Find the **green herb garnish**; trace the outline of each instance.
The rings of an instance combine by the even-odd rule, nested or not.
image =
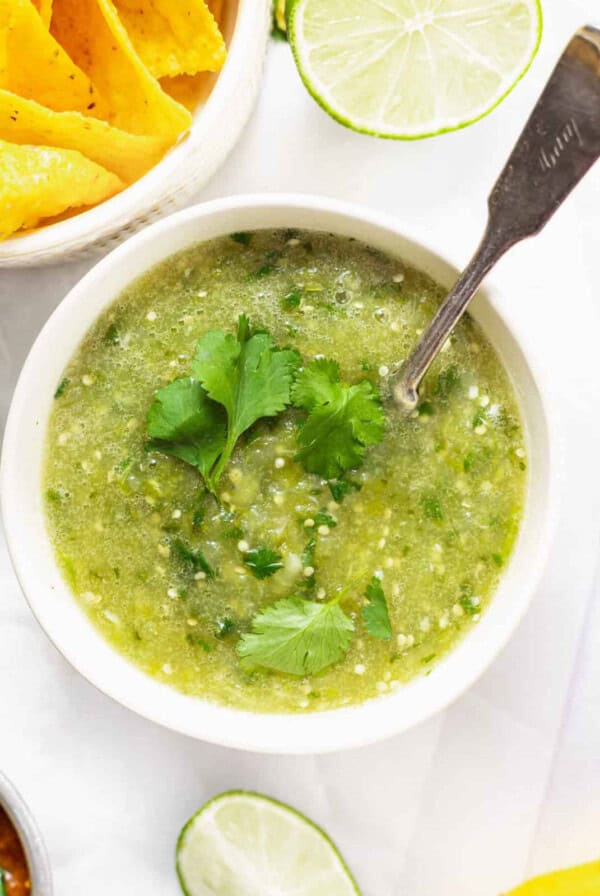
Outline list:
[[[317,359],[307,368],[300,372],[292,388],[292,399],[294,404],[308,411],[308,418],[298,432],[299,449],[297,456],[308,472],[316,473],[328,479],[337,478],[346,471],[360,466],[364,459],[366,446],[376,444],[382,440],[384,428],[384,418],[378,393],[369,381],[364,380],[354,386],[340,382],[338,364],[333,360]]]
[[[242,635],[237,650],[244,668],[251,669],[257,666],[299,676],[314,675],[343,658],[349,646],[354,630],[354,624],[338,605],[337,601],[322,603],[295,596],[280,600],[270,607],[258,613],[252,621],[252,631]]]
[[[244,564],[249,567],[252,572],[257,579],[263,579],[271,576],[283,567],[282,556],[276,552],[266,547],[260,547],[247,552],[244,558]]]
[[[0,896],[7,896],[6,888],[5,884],[6,876],[6,871],[0,867]]]
[[[236,630],[237,626],[236,622],[228,616],[217,619],[215,623],[215,637],[221,640],[231,634]]]
[[[259,418],[277,416],[290,402],[290,387],[299,362],[298,354],[291,350],[278,348],[269,334],[261,332],[252,333],[247,316],[240,315],[236,336],[219,331],[209,331],[198,342],[193,362],[193,376],[177,379],[156,393],[147,421],[153,448],[179,458],[196,467],[204,477],[208,489],[214,493],[220,477],[230,458],[239,437]]]
[[[391,638],[392,632],[387,603],[381,584],[378,578],[374,576],[365,591],[365,596],[368,602],[363,608],[362,614],[364,623],[367,630],[372,636],[380,639],[387,640]]]
[[[353,491],[360,491],[362,487],[360,484],[348,479],[338,479],[330,482],[329,485],[330,491],[334,500],[339,503],[349,494]]]
[[[117,326],[114,322],[109,325],[103,337],[103,343],[110,345],[117,345],[120,341],[120,336],[119,331]]]
[[[215,571],[206,559],[201,550],[191,548],[180,539],[175,539],[172,544],[174,554],[181,564],[194,573],[203,572],[208,578],[215,579]]]
[[[439,500],[434,497],[429,496],[422,499],[422,505],[423,511],[426,517],[433,520],[443,520],[443,512]]]
[[[54,398],[57,399],[63,395],[70,382],[68,378],[64,378],[59,384],[54,393]]]
[[[230,238],[234,241],[242,245],[249,245],[252,238],[252,234],[248,232],[235,232],[230,235]]]
[[[319,511],[314,518],[315,527],[320,527],[318,526],[325,525],[329,527],[329,528],[333,528],[337,526],[337,521],[328,513],[323,511]]]

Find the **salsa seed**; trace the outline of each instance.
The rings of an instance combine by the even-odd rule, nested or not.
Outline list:
[[[284,498],[283,494],[279,493],[277,493],[274,497],[274,503],[278,506],[282,506],[284,502]]]
[[[207,291],[205,290],[200,290],[199,292],[198,290],[197,296],[200,298],[206,298],[207,296]]]
[[[328,526],[326,525],[320,525],[317,530],[318,534],[323,535],[328,535],[330,530]]]
[[[377,682],[376,688],[379,693],[383,693],[388,690],[388,686],[386,682],[382,681],[378,681],[380,682]]]
[[[245,576],[247,571],[244,567],[238,566],[234,567],[234,571],[237,575],[244,576]]]
[[[179,509],[175,509],[172,513],[172,519],[180,519],[182,515],[182,511]]]
[[[304,522],[304,527],[309,528],[310,528],[314,527],[315,523],[314,519],[310,518],[307,518]]]
[[[69,439],[71,434],[67,432],[63,432],[59,434],[57,441],[58,445],[65,445]]]
[[[364,309],[364,303],[360,302],[354,302],[354,306],[357,310],[361,310]]]
[[[469,387],[468,393],[468,397],[471,399],[475,399],[477,398],[479,394],[479,390],[477,385],[472,385],[474,386]]]
[[[453,615],[458,618],[464,615],[464,611],[461,605],[457,603],[455,603],[452,608]]]
[[[324,599],[326,595],[326,590],[323,588],[319,588],[317,592],[317,598],[320,599]]]
[[[300,239],[296,238],[291,238],[287,241],[287,245],[293,247],[298,246],[300,243]]]
[[[399,597],[401,592],[400,586],[398,583],[394,583],[392,587],[392,593],[394,597]]]
[[[374,576],[380,580],[383,580],[384,576],[384,574],[382,570],[375,570],[374,575]]]
[[[382,377],[386,377],[389,373],[389,369],[390,368],[385,365],[383,365],[379,367],[379,375]]]
[[[366,668],[363,664],[356,664],[354,668],[354,670],[355,674],[360,675],[364,675]]]
[[[403,272],[399,272],[394,275],[392,279],[394,283],[401,283],[403,282],[405,278],[405,274]]]
[[[237,545],[238,550],[243,553],[247,553],[249,551],[250,547],[248,542],[244,540],[240,540]]]
[[[108,620],[114,624],[119,624],[120,620],[118,616],[110,611],[106,609],[103,613],[103,614]]]
[[[102,452],[99,450],[95,450],[94,452],[94,456],[97,460],[101,460],[102,458]]]
[[[448,615],[445,613],[440,616],[438,624],[440,629],[444,629],[448,627],[449,621]]]
[[[230,494],[226,491],[221,494],[221,498],[222,502],[228,503],[230,504],[232,499]]]
[[[487,427],[483,424],[480,424],[474,428],[474,430],[475,434],[479,435],[483,435],[487,432]]]
[[[170,663],[165,663],[162,667],[163,672],[168,675],[172,675],[173,669]]]
[[[151,310],[146,315],[146,319],[151,322],[156,320],[157,316],[156,312]]]
[[[275,460],[274,465],[276,469],[282,469],[285,465],[285,459],[282,457],[277,457]]]
[[[173,599],[177,598],[178,594],[176,589],[171,587],[167,591],[167,596],[172,599]]]
[[[102,600],[101,596],[94,593],[90,591],[84,592],[81,596],[83,600],[90,604],[99,604]]]
[[[393,568],[393,567],[395,563],[394,559],[391,557],[387,557],[385,560],[385,567],[389,569]]]
[[[489,405],[490,401],[489,396],[485,395],[480,398],[479,402],[480,406],[485,408]]]
[[[441,553],[443,552],[443,548],[441,544],[437,543],[435,543],[434,546],[435,551],[439,553]]]
[[[89,386],[93,385],[94,381],[94,379],[89,375],[87,374],[83,376],[81,381],[84,386]]]
[[[126,427],[128,431],[132,431],[137,428],[138,424],[138,421],[134,418],[130,418],[127,422]]]
[[[380,549],[380,550],[384,548],[386,543],[386,539],[385,538],[381,538],[378,543],[378,549]]]
[[[168,557],[170,554],[170,548],[168,545],[164,544],[158,544],[157,549],[159,554],[164,557]]]
[[[333,500],[328,503],[327,508],[330,513],[334,512],[338,509],[340,505],[334,500]]]
[[[303,573],[304,577],[309,578],[313,576],[315,571],[314,567],[310,566],[308,566],[304,568]]]
[[[394,321],[390,325],[390,330],[393,332],[398,332],[400,328],[398,323]]]
[[[229,477],[232,483],[236,484],[240,483],[243,477],[242,471],[239,468],[235,467],[229,471]]]
[[[203,571],[199,571],[194,574],[194,579],[197,581],[201,581],[206,579],[207,577],[206,573]]]
[[[301,708],[307,708],[309,705],[309,701],[305,699],[303,699],[298,702],[298,706]]]
[[[520,448],[515,449],[515,455],[520,458],[524,458],[525,457],[525,453],[524,449]]]
[[[172,368],[176,367],[178,362],[175,360],[171,360],[169,363],[169,367],[173,367]]]
[[[198,622],[196,619],[189,618],[187,621],[187,625],[191,627],[197,626]]]
[[[388,671],[384,672],[383,676],[383,680],[386,682],[390,682],[391,680],[391,673],[388,669]]]
[[[388,536],[390,532],[390,527],[386,525],[386,526],[383,527],[382,531],[382,535],[384,536]]]
[[[418,627],[422,630],[420,631],[426,632],[430,630],[431,626],[430,620],[429,617],[423,617]]]

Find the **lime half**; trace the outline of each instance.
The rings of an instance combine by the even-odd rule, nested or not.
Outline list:
[[[541,40],[542,20],[539,0],[287,0],[288,33],[298,68],[307,89],[325,110],[349,128],[377,136],[401,139],[417,139],[464,127],[486,115],[509,93],[531,64]]]
[[[290,807],[258,794],[232,790],[207,802],[187,823],[180,834],[177,845],[177,869],[182,888],[186,896],[326,896],[360,896],[359,891],[337,848],[323,831]]]

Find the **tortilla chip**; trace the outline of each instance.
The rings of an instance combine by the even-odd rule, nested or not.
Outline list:
[[[36,101],[56,111],[72,110],[103,117],[103,104],[86,74],[77,67],[64,50],[50,34],[31,0],[0,0],[0,43],[3,48],[0,54],[0,88],[12,91],[22,96]]]
[[[33,4],[38,11],[45,26],[48,28],[50,24],[52,12],[52,0],[33,0]]]
[[[207,0],[207,4],[214,18],[221,28],[223,24],[223,0]]]
[[[19,230],[36,226],[44,218],[58,214],[68,208],[93,205],[112,196],[124,187],[123,182],[115,175],[87,159],[79,152],[49,147],[17,145],[0,141],[0,240]]]
[[[209,72],[202,72],[195,75],[181,75],[174,77],[167,77],[161,78],[160,83],[163,90],[192,113],[207,99],[216,80],[216,74]]]
[[[0,90],[0,138],[8,141],[76,150],[129,183],[139,178],[162,157],[168,145],[159,137],[133,135],[112,127],[105,122],[73,112],[54,112],[32,101],[17,96],[7,91]]]
[[[191,126],[191,116],[187,110],[164,93],[138,56],[111,0],[54,0],[51,27],[51,32],[75,62],[87,75],[107,102],[110,110],[107,119],[110,124],[139,135],[156,135],[171,144]]]
[[[117,10],[141,59],[155,78],[185,74],[192,75],[202,71],[218,71],[225,61],[226,53],[224,41],[214,18],[203,0],[114,0]]]

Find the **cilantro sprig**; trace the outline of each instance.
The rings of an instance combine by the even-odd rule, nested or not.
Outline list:
[[[291,391],[293,404],[308,411],[308,416],[298,432],[299,451],[296,455],[308,472],[315,473],[327,479],[337,479],[347,471],[358,467],[363,463],[366,447],[381,442],[384,430],[384,417],[378,392],[367,379],[353,385],[341,382],[338,363],[328,359],[317,359],[298,374]]]
[[[265,547],[260,547],[249,550],[246,554],[244,559],[244,563],[251,571],[257,579],[263,579],[271,576],[284,566],[281,555],[272,549]]]
[[[349,589],[348,585],[333,599],[325,603],[295,596],[282,599],[262,610],[253,618],[251,631],[243,634],[237,646],[237,651],[246,670],[260,667],[299,676],[315,675],[344,658],[355,631],[354,621],[340,606],[340,602]],[[363,620],[368,633],[377,639],[388,640],[392,634],[386,599],[379,579],[374,576],[364,592],[369,603],[363,607]]]
[[[293,596],[278,601],[255,616],[252,623],[252,631],[242,635],[237,648],[243,667],[249,670],[257,666],[299,676],[314,675],[343,658],[348,648],[354,632],[354,623],[335,601],[322,603]]]
[[[375,637],[384,640],[390,639],[392,635],[392,631],[386,598],[380,580],[374,575],[366,589],[365,596],[368,602],[363,608],[363,620],[368,633]]]
[[[220,331],[208,331],[198,342],[192,366],[192,376],[177,379],[156,393],[154,402],[148,414],[147,425],[152,447],[194,465],[202,475],[209,490],[214,493],[219,480],[241,435],[260,418],[277,416],[290,402],[290,390],[299,362],[297,352],[278,348],[268,333],[252,332],[248,318],[242,314],[239,318],[236,336]]]

